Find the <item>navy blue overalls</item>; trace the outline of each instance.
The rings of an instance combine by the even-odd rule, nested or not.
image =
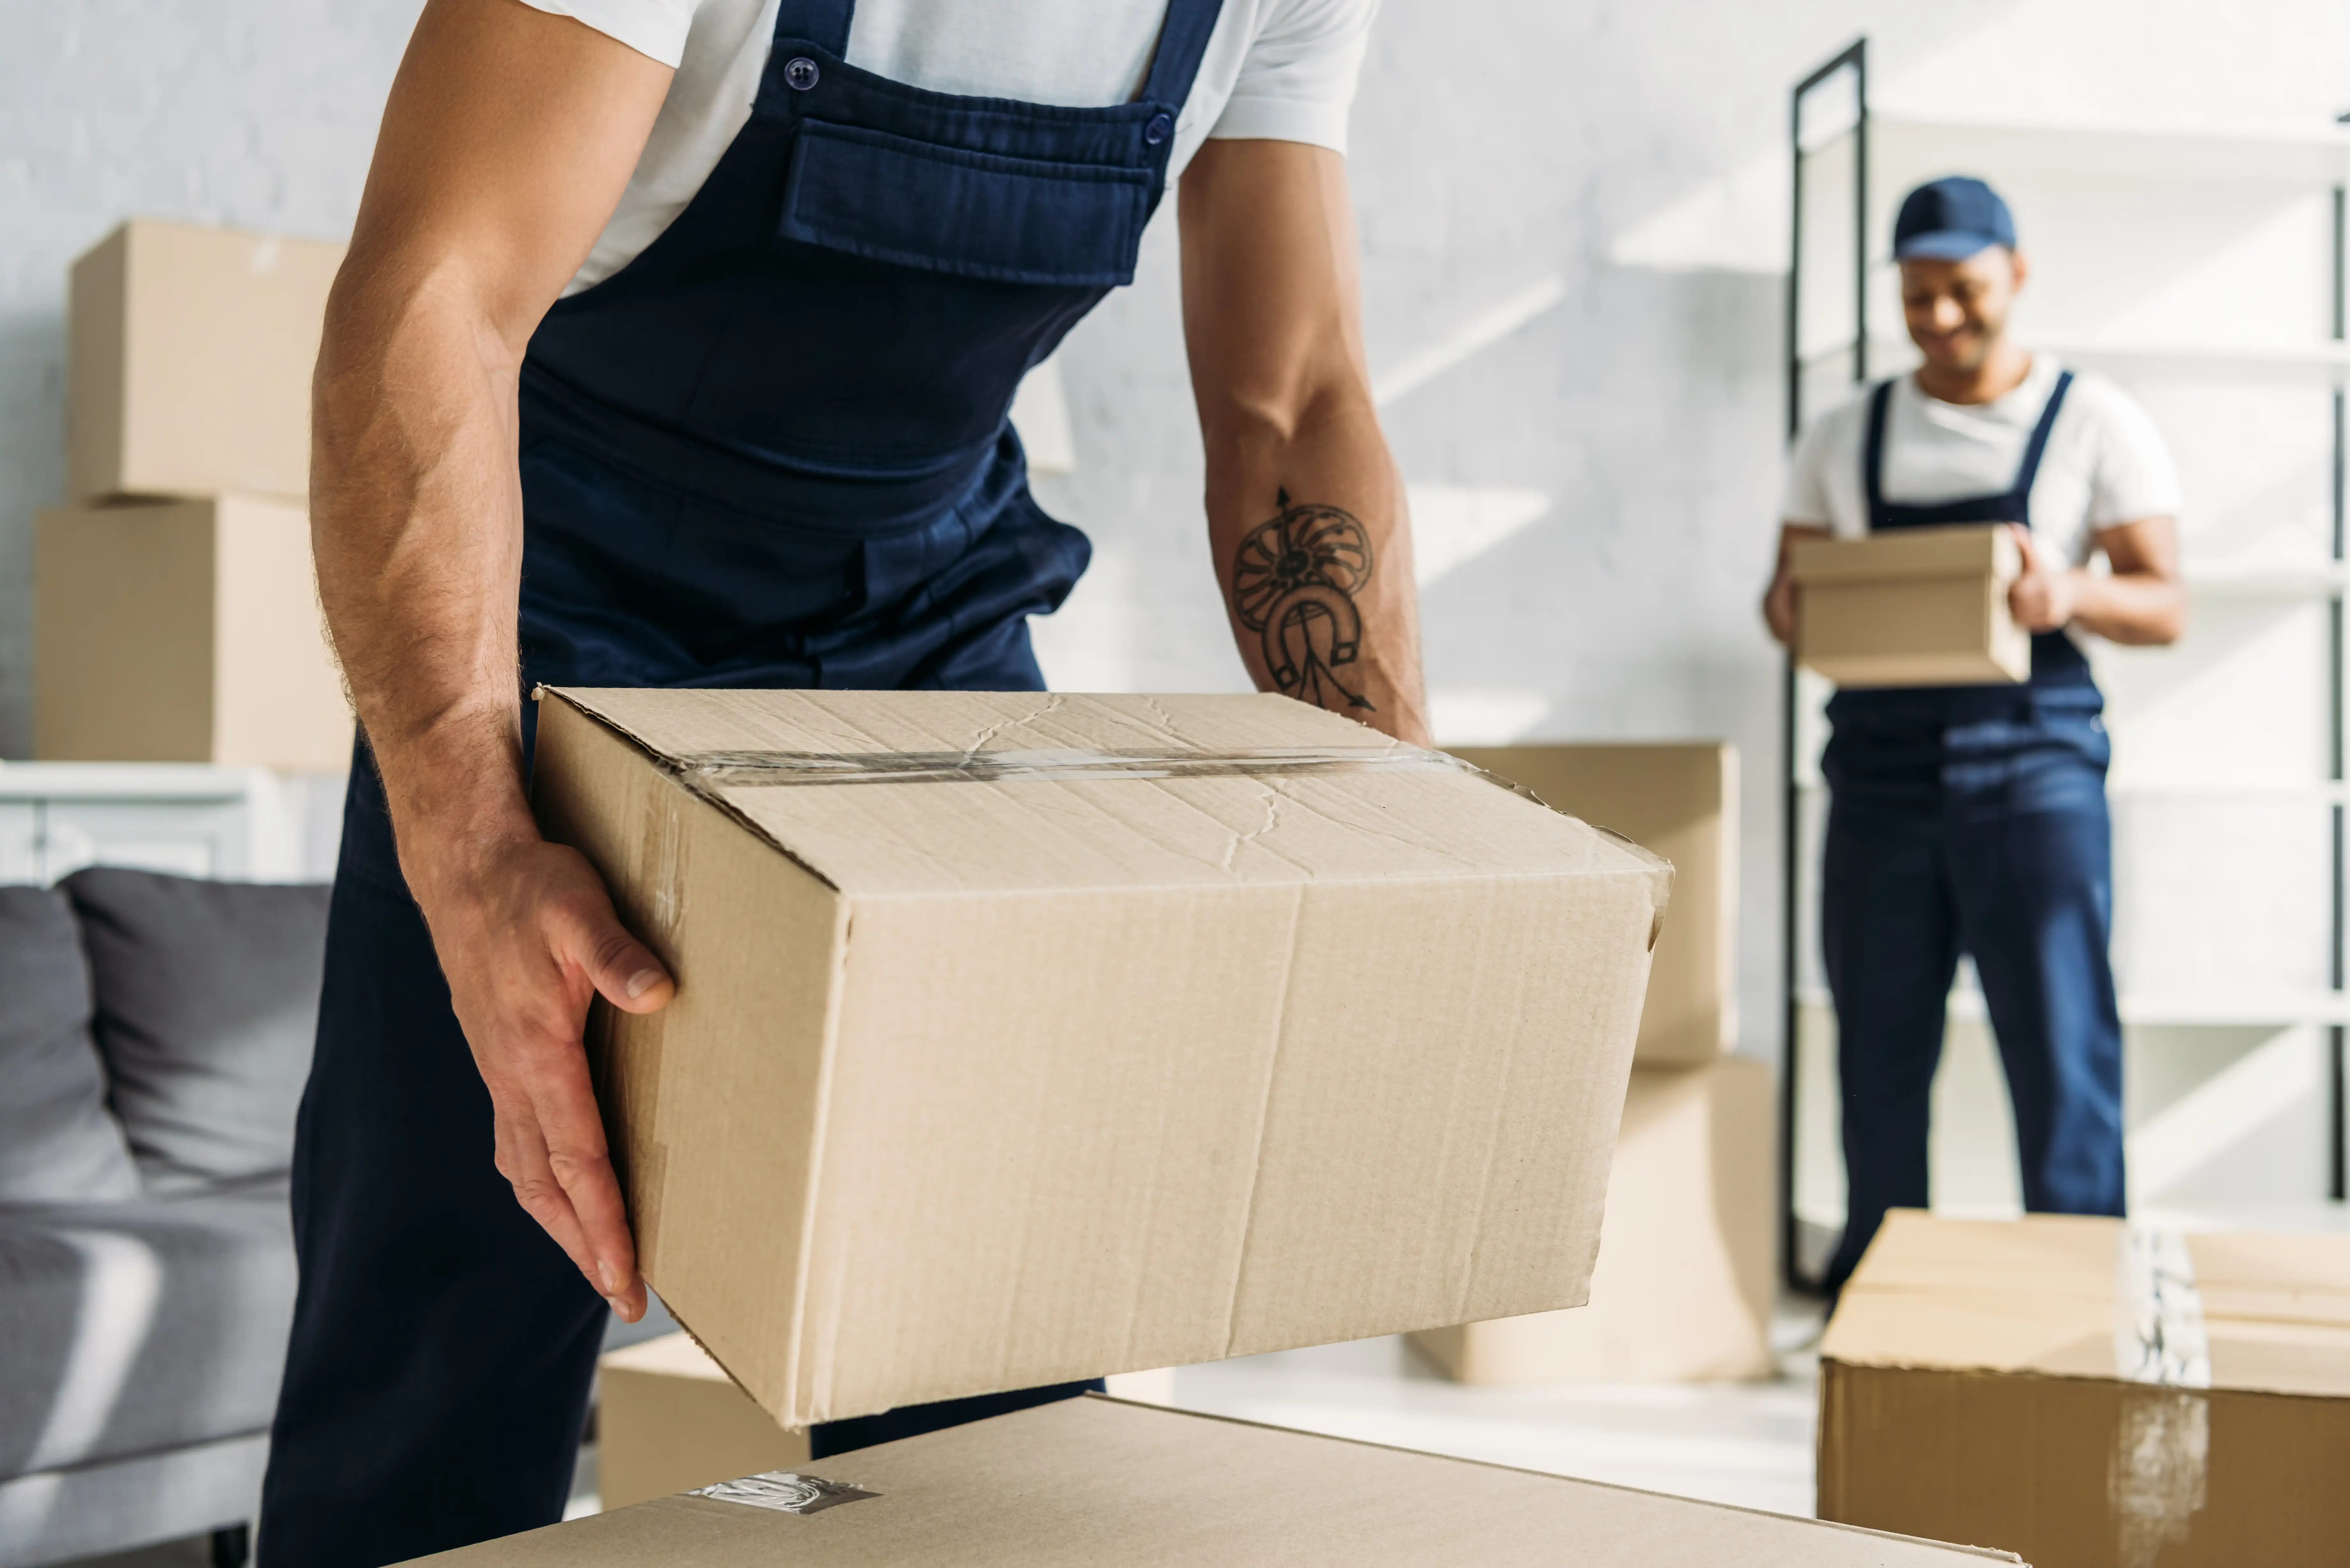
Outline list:
[[[2080,649],[2061,630],[2035,635],[2027,685],[1840,691],[1828,705],[1833,730],[1822,763],[1831,791],[1823,883],[1824,957],[1837,1013],[1848,1220],[1825,1282],[1840,1291],[1889,1207],[1926,1207],[1930,1091],[1943,1042],[1947,996],[1962,950],[1973,959],[2010,1086],[2026,1206],[2031,1211],[2117,1215],[2123,1211],[2122,1041],[2108,955],[2111,912],[2110,826],[2103,782],[2110,754],[2100,695]],[[1873,392],[1863,460],[1870,529],[2030,521],[2030,497],[2045,446],[2073,379],[2064,372],[2039,417],[2011,491],[1934,505],[1892,504],[1881,492],[1889,381]]]
[[[845,63],[853,0],[785,0],[749,120],[684,213],[629,266],[552,308],[532,340],[521,377],[520,473],[526,525],[520,621],[525,680],[581,685],[1039,690],[1026,618],[1056,608],[1087,563],[1087,541],[1036,507],[1007,412],[1019,381],[1111,287],[1130,281],[1142,231],[1163,193],[1175,130],[1222,0],[1171,0],[1149,79],[1133,103],[1083,109],[943,95],[889,81]],[[362,744],[353,771],[332,913],[317,1054],[297,1130],[293,1206],[302,1279],[264,1504],[261,1551],[280,1568],[392,1563],[546,1523],[562,1513],[607,1309],[493,1168],[492,1109],[453,1014],[428,935],[398,869],[380,784]],[[818,1455],[1075,1393],[1074,1386],[902,1411],[816,1429]]]

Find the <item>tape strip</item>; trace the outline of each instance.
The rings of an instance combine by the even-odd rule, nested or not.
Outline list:
[[[810,1514],[835,1506],[880,1496],[879,1492],[805,1474],[777,1471],[716,1483],[686,1494],[793,1514]]]
[[[2156,1568],[2168,1548],[2189,1538],[2192,1517],[2206,1506],[2210,1435],[2209,1401],[2201,1392],[2211,1384],[2208,1332],[2185,1237],[2175,1231],[2130,1224],[2122,1232],[2116,1258],[2116,1375],[2134,1386],[2124,1393],[2108,1467],[2108,1498],[2117,1568]]]
[[[2115,1349],[2116,1376],[2125,1381],[2183,1388],[2208,1388],[2210,1385],[2210,1348],[2202,1304],[2185,1237],[2178,1231],[2133,1224],[2123,1228],[2116,1262]]]
[[[1260,777],[1327,774],[1475,772],[1471,766],[1441,753],[1400,747],[1391,750],[1329,748],[1285,748],[1232,753],[1181,751],[1116,751],[1068,748],[1021,751],[830,753],[821,753],[715,752],[683,754],[671,762],[691,784],[717,788],[943,782],[1059,782],[1099,778]]]

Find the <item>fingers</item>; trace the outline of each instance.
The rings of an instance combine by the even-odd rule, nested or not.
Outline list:
[[[594,1264],[589,1279],[628,1322],[642,1315],[644,1298],[625,1205],[608,1155],[600,1116],[583,1054],[574,1054],[567,1070],[536,1074],[530,1086],[536,1123],[547,1152],[548,1167]]]
[[[2010,524],[2009,527],[2019,546],[2022,575],[2028,577],[2037,573],[2041,567],[2040,556],[2032,530],[2023,524]]]

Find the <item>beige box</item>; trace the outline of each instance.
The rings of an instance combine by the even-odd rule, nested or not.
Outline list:
[[[2022,682],[2031,673],[2031,636],[2012,618],[2007,593],[2022,571],[2022,553],[2007,524],[1893,530],[1859,538],[1804,540],[1794,546],[1790,570],[1799,589],[1796,652],[1799,662],[1844,687],[1900,687]]]
[[[1722,742],[1657,743],[1537,744],[1456,750],[1455,755],[1532,792],[1555,808],[1622,835],[1670,862],[1675,869],[1673,913],[1656,950],[1635,1057],[1639,1066],[1688,1065],[1711,1061],[1736,1045],[1736,973],[1738,758],[1735,747]]]
[[[236,492],[306,498],[307,491],[309,393],[328,289],[344,254],[341,244],[134,218],[74,262],[69,277],[68,368],[68,487],[75,500]]]
[[[781,1428],[682,1332],[607,1353],[599,1360],[596,1462],[598,1497],[607,1511],[750,1474],[800,1466],[811,1457],[807,1436]]]
[[[2012,1556],[1088,1396],[860,1450],[703,1495],[671,1497],[414,1561],[452,1568],[892,1568],[931,1563],[1033,1568],[1253,1568],[1259,1564],[1392,1565],[1471,1564],[1514,1568],[1946,1568],[2018,1561]]]
[[[1767,1065],[1732,1056],[1696,1069],[1637,1069],[1632,1075],[1609,1185],[1599,1252],[1586,1307],[1427,1331],[1411,1338],[1456,1380],[1474,1384],[1744,1379],[1768,1376],[1774,1369],[1767,1333],[1773,1290],[1774,1096]]]
[[[287,501],[228,494],[184,502],[54,510],[38,514],[35,554],[36,681],[35,754],[44,760],[188,762],[331,773],[349,766],[353,724],[318,611],[305,509]]]
[[[681,992],[660,1014],[597,1017],[599,1084],[648,1276],[671,1311],[765,1409],[791,1427],[914,1403],[1578,1304],[1586,1288],[1647,971],[1671,878],[1663,861],[1433,754],[1283,697],[592,691],[544,694],[534,792],[543,825],[600,869],[627,920],[675,968]]]
[[[2350,1512],[2342,1492],[2350,1467],[2350,1235],[2178,1234],[2104,1219],[2042,1217],[2010,1222],[1966,1222],[1896,1210],[1876,1238],[1846,1291],[1824,1341],[1818,1483],[1821,1517],[1998,1545],[2046,1568],[2336,1568],[2350,1561]]]

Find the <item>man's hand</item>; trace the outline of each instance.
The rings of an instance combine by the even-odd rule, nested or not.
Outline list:
[[[620,925],[598,876],[575,849],[519,836],[481,853],[471,866],[426,893],[426,912],[457,1014],[492,1100],[495,1122],[495,1164],[522,1203],[626,1322],[639,1320],[647,1306],[623,1200],[613,1171],[583,1049],[582,1028],[594,995],[629,1013],[653,1012],[669,1002],[675,986],[659,961]]]
[[[1799,611],[1799,589],[1792,575],[1792,559],[1795,545],[1803,540],[1830,537],[1830,529],[1815,524],[1783,523],[1774,572],[1761,606],[1766,625],[1774,640],[1792,649],[1794,646]]]
[[[2064,567],[2043,554],[2035,542],[2031,530],[2019,524],[2009,525],[2022,550],[2022,574],[2011,585],[2009,598],[2012,614],[2020,626],[2034,634],[2057,630],[2071,623],[2080,603],[2085,573]]]

